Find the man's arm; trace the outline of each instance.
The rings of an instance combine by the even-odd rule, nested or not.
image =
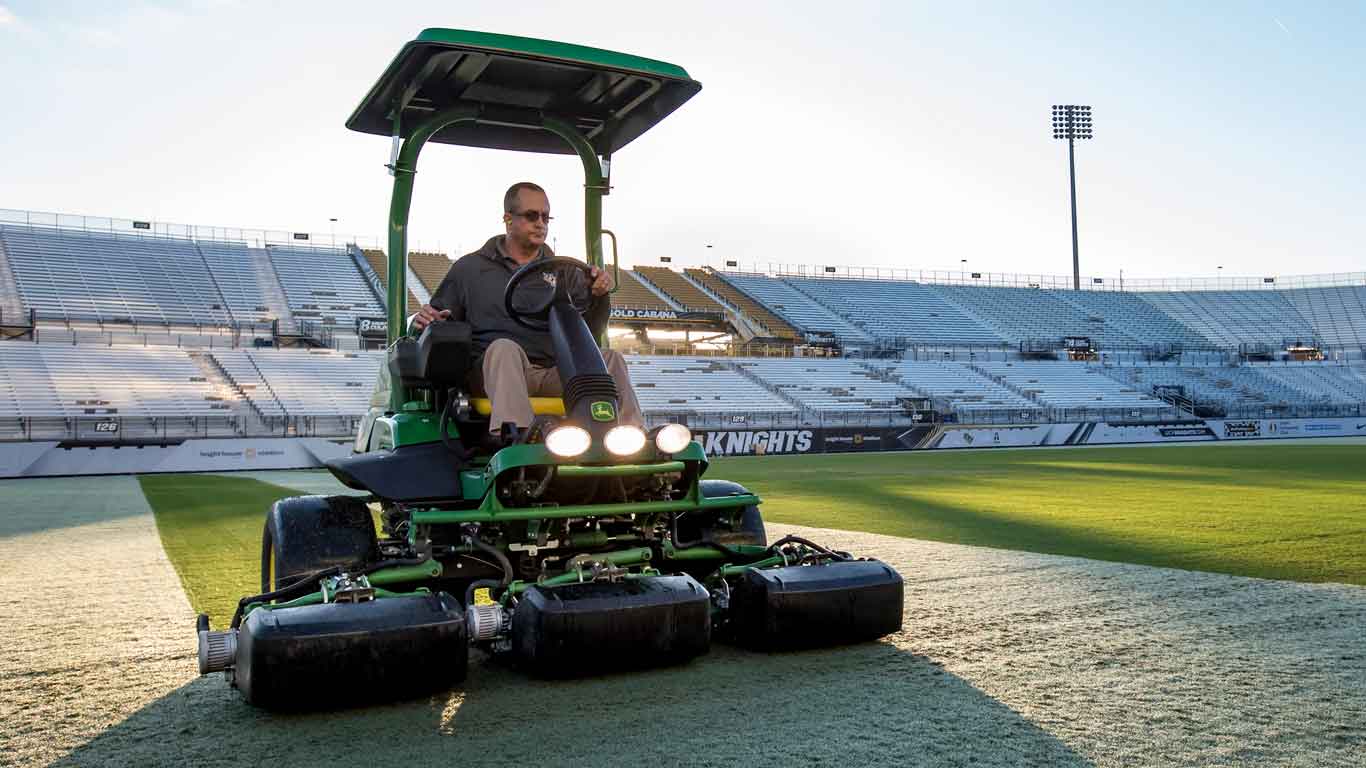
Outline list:
[[[610,316],[610,292],[614,286],[614,282],[611,272],[604,268],[590,267],[593,280],[591,288],[593,299],[586,314],[586,320],[590,329],[595,336],[600,337],[605,334]]]
[[[464,321],[466,317],[466,306],[455,274],[457,265],[453,264],[433,295],[429,304],[424,304],[413,317],[411,323],[414,330],[421,332],[431,323],[441,320],[451,320]]]

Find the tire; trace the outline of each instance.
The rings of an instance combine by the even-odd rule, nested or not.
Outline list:
[[[369,508],[357,498],[346,496],[307,496],[283,499],[273,504],[267,515],[263,533],[261,563],[261,587],[263,592],[274,591],[297,582],[306,575],[337,565],[353,567],[375,560],[378,552],[377,537]]]
[[[711,540],[728,545],[755,545],[762,546],[767,544],[766,530],[761,513],[757,505],[746,505],[743,510],[738,521],[738,530],[719,520],[697,533],[710,533]],[[703,498],[719,498],[750,493],[747,489],[737,483],[724,480],[700,480],[699,489]]]

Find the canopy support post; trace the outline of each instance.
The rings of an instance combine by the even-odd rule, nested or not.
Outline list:
[[[471,107],[456,107],[438,113],[419,125],[403,143],[395,161],[389,166],[394,178],[389,220],[387,275],[387,344],[391,346],[406,334],[405,317],[407,290],[406,282],[407,260],[407,232],[417,161],[425,144],[434,134],[452,124],[477,120],[479,109]],[[389,410],[400,413],[408,392],[396,377],[391,381]]]
[[[605,268],[602,240],[602,198],[609,190],[607,171],[610,167],[608,157],[600,158],[588,140],[572,124],[550,117],[542,117],[542,126],[567,142],[575,151],[583,164],[585,179],[585,198],[584,202],[585,222],[585,260],[591,266],[601,269]],[[605,327],[597,339],[600,348],[606,349],[609,344]]]

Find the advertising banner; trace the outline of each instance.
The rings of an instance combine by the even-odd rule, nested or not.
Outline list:
[[[341,444],[322,438],[242,438],[238,439],[198,439],[163,445],[85,446],[69,447],[57,442],[27,443],[0,443],[0,477],[126,474],[161,472],[209,472],[243,470],[311,468],[322,467],[325,460],[350,455],[349,441]]]
[[[381,318],[357,318],[356,323],[356,328],[357,334],[363,337],[384,338],[387,333],[387,319]]]
[[[709,456],[778,455],[944,449],[1117,444],[1351,436],[1366,437],[1366,418],[1176,421],[1164,423],[1100,422],[979,426],[926,424],[907,427],[746,429],[741,421],[725,429],[696,431],[695,436]],[[350,444],[321,438],[240,438],[191,440],[163,445],[112,445],[66,444],[53,441],[0,443],[0,478],[169,472],[211,472],[262,469],[317,468],[329,459],[349,455]]]

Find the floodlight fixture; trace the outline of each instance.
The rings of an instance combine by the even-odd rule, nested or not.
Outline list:
[[[1052,120],[1053,136],[1055,140],[1066,140],[1068,144],[1069,174],[1071,209],[1074,285],[1074,290],[1080,290],[1079,256],[1077,225],[1074,144],[1076,140],[1089,140],[1093,138],[1093,125],[1090,105],[1065,104],[1052,106]]]

